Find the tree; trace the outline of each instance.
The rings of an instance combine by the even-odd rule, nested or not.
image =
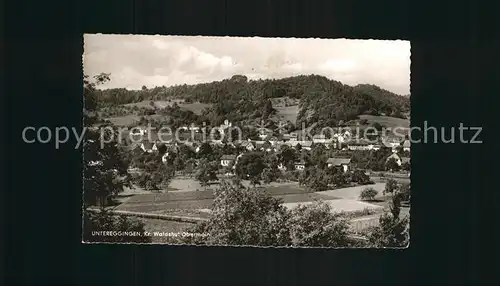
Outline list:
[[[383,127],[380,123],[376,122],[372,124],[372,127],[376,129],[376,130],[380,132],[381,130],[382,132]]]
[[[386,169],[389,170],[393,171],[397,171],[401,168],[400,167],[397,162],[395,158],[390,158],[386,163]]]
[[[198,156],[201,158],[206,158],[213,154],[213,150],[212,146],[208,143],[207,142],[203,142],[200,146],[199,153],[198,151]]]
[[[384,195],[388,193],[392,194],[398,188],[398,184],[396,180],[392,179],[388,179],[386,183],[386,184],[385,188],[383,192]]]
[[[263,153],[259,152],[252,152],[244,154],[242,157],[241,155],[235,170],[236,171],[236,175],[242,179],[249,179],[254,185],[260,183],[261,175],[263,171],[267,166],[266,166]]]
[[[301,151],[302,149],[302,145],[299,143],[295,145],[295,150],[297,151]]]
[[[411,164],[408,162],[406,162],[401,165],[401,169],[405,171],[411,171]]]
[[[118,147],[116,140],[101,146],[102,137],[98,130],[87,128],[85,135],[83,147],[84,156],[83,173],[83,181],[84,203],[85,207],[96,204],[102,207],[106,206],[109,200],[118,193],[123,191],[124,182],[127,177],[127,163]],[[105,73],[95,76],[91,81],[88,76],[84,76],[84,125],[90,128],[96,121],[95,111],[97,107],[96,86],[103,84],[110,80],[110,75]],[[118,131],[110,125],[111,129],[104,129],[103,137],[106,139],[111,137],[117,138]]]
[[[328,189],[329,177],[325,171],[317,166],[313,166],[315,167],[307,168],[309,169],[302,173],[305,174],[306,178],[302,178],[301,181],[305,181],[302,183],[304,184],[313,192],[319,192],[324,191]]]
[[[289,220],[291,240],[293,246],[336,247],[346,247],[350,245],[349,232],[349,225],[347,220],[342,216],[333,213],[330,205],[320,201],[317,201],[312,204],[307,206],[301,205],[291,211],[290,222]]]
[[[194,158],[190,158],[186,161],[185,165],[185,169],[184,170],[187,175],[191,177],[192,176],[196,166],[196,162]]]
[[[411,195],[411,184],[409,183],[405,183],[407,184],[402,184],[399,189],[399,192],[403,201],[410,201]]]
[[[270,246],[346,247],[350,245],[348,221],[343,216],[333,213],[329,205],[319,201],[309,205],[303,206],[290,210],[283,206],[281,199],[274,198],[260,188],[245,188],[239,183],[222,182],[221,187],[214,192],[215,197],[211,214],[207,222],[201,223],[191,229],[190,232],[206,234],[202,236],[180,238],[182,243],[187,243],[214,245],[237,245]]]
[[[216,166],[205,159],[203,159],[199,164],[199,166],[197,172],[195,176],[196,180],[198,180],[202,186],[207,186],[210,180],[217,180],[217,176],[216,174],[217,168]]]
[[[171,181],[175,175],[175,169],[170,166],[166,164],[161,164],[154,174],[157,178],[155,182],[157,185],[161,185],[164,187],[162,188],[167,188]]]
[[[279,174],[279,170],[276,169],[278,168],[274,168],[266,167],[262,172],[261,177],[264,182],[264,183],[268,184],[278,179],[280,172]]]
[[[375,199],[375,196],[379,193],[373,188],[366,188],[361,192],[360,197],[361,200],[366,200],[371,201]]]
[[[311,164],[315,165],[321,168],[323,168],[327,166],[326,162],[327,160],[327,156],[326,151],[327,153],[326,147],[322,144],[316,144],[313,149],[312,147],[311,156]]]
[[[361,185],[364,185],[373,183],[373,181],[371,181],[369,176],[362,170],[356,170],[352,172],[351,181],[354,182],[355,182]]]
[[[401,196],[396,194],[392,198],[392,202],[390,208],[390,212],[386,212],[379,218],[379,225],[373,228],[368,235],[369,242],[376,247],[406,247],[409,242],[409,219],[406,215],[403,219],[399,219],[400,211]]]
[[[287,145],[284,145],[279,155],[278,154],[279,162],[284,166],[290,171],[294,169],[294,162],[296,161],[297,157],[297,153],[295,149],[291,148]]]
[[[218,189],[215,190],[213,207],[210,218],[207,222],[196,227],[194,231],[209,234],[202,241],[198,240],[193,242],[202,244],[215,245],[242,245],[265,246],[284,246],[291,245],[289,230],[287,222],[289,214],[286,208],[281,205],[281,200],[272,197],[256,188],[245,189],[242,185],[233,184],[223,181]]]
[[[276,111],[273,107],[271,102],[268,98],[268,100],[266,100],[262,113],[262,119],[265,120],[269,118],[269,116],[270,116],[276,113]]]
[[[330,176],[330,182],[328,182],[337,186],[337,187],[341,187],[346,185],[347,183],[347,175],[342,171],[338,171],[332,176]],[[334,169],[333,167],[332,169]]]

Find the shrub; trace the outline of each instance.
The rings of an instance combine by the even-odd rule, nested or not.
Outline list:
[[[396,180],[392,179],[388,179],[385,187],[384,192],[383,190],[384,195],[388,193],[392,193],[391,194],[396,190],[398,189],[398,184]]]
[[[310,205],[303,205],[291,210],[284,207],[281,200],[274,198],[267,193],[258,188],[245,188],[240,185],[223,182],[220,188],[216,190],[213,208],[209,220],[195,226],[190,232],[207,234],[204,236],[183,237],[178,239],[183,243],[217,245],[242,245],[265,246],[298,246],[321,247],[344,247],[352,245],[348,220],[344,215],[334,214],[330,206],[324,202],[318,201]]]
[[[360,196],[360,199],[363,200],[374,200],[375,196],[379,193],[373,188],[366,188],[361,192]]]
[[[333,214],[330,205],[320,201],[316,201],[315,203],[305,206],[302,205],[292,210],[289,224],[290,226],[290,233],[293,246],[337,247],[345,247],[350,245],[349,232],[349,226],[348,222],[344,216],[337,214]]]

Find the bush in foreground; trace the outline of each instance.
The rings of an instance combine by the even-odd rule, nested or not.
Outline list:
[[[379,225],[373,228],[372,229],[368,236],[370,245],[377,247],[407,247],[409,243],[409,217],[400,218],[401,197],[400,193],[395,193],[391,201],[390,212],[386,212],[379,218]]]
[[[360,199],[362,200],[371,201],[369,200],[374,200],[376,195],[378,194],[378,190],[377,192],[374,188],[365,188],[360,194]]]
[[[183,237],[179,243],[218,245],[241,245],[264,246],[301,246],[324,247],[342,247],[349,246],[349,225],[346,219],[340,215],[333,214],[329,205],[319,201],[310,205],[302,206],[289,210],[281,205],[281,200],[272,197],[262,189],[252,188],[245,188],[240,185],[226,183],[224,182],[216,192],[211,218],[207,221],[196,226],[190,232],[206,234],[203,236]]]

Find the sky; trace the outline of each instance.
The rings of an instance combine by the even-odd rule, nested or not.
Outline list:
[[[350,85],[363,84],[374,84],[398,94],[410,94],[410,41],[332,39],[318,39],[239,37],[164,36],[85,34],[84,42],[83,68],[86,75],[92,76],[102,72],[111,73],[111,81],[101,88],[116,88],[139,89],[143,86],[151,87],[202,83],[223,80],[237,74],[246,76],[250,79],[282,78],[298,75],[317,74]]]

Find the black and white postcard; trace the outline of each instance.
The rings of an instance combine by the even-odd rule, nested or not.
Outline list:
[[[84,38],[83,71],[84,93],[83,132],[82,243],[128,243],[270,247],[374,248],[407,248],[410,244],[411,167],[410,86],[410,41],[340,39],[123,35],[85,34]]]

